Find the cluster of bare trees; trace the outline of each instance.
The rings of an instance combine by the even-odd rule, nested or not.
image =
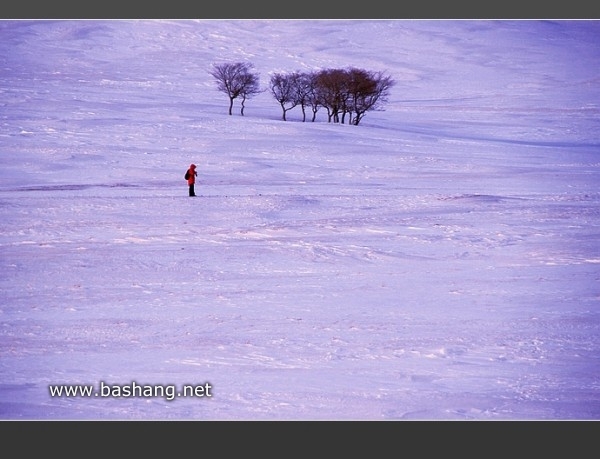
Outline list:
[[[315,122],[318,109],[324,108],[327,112],[328,122],[358,125],[368,111],[380,109],[387,100],[389,92],[396,82],[382,72],[375,72],[352,67],[344,69],[328,69],[310,72],[275,73],[270,78],[268,89],[282,109],[282,118],[285,122],[287,111],[299,106],[302,111],[302,120],[306,121],[307,109],[312,113],[311,121]],[[225,93],[229,98],[229,115],[231,115],[235,98],[241,98],[241,116],[247,99],[262,92],[259,88],[259,75],[253,71],[253,64],[240,62],[214,65],[210,73],[215,79],[218,90]]]
[[[243,63],[239,63],[214,65],[210,73],[214,77],[217,84],[217,89],[226,94],[229,98],[229,115],[232,115],[234,99],[241,98],[241,115],[244,116],[244,109],[246,100],[261,92],[259,88],[259,78],[258,74],[253,72],[253,65],[249,63]]]

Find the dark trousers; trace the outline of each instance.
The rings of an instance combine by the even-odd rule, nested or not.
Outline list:
[[[196,196],[195,194],[194,185],[195,184],[190,184],[189,187],[189,196]]]

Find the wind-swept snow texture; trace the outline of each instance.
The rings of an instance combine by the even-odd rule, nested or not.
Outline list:
[[[600,418],[600,25],[597,21],[508,21],[306,20],[107,21],[0,21],[0,415],[1,419],[286,420],[594,420]],[[266,91],[246,102],[245,114],[227,115],[228,101],[209,74],[212,63],[251,61],[265,90],[271,73],[352,67],[385,72],[397,81],[383,110],[369,112],[359,126],[328,123],[324,109],[313,122],[303,122],[299,107],[290,111],[284,123],[277,101]],[[192,162],[198,165],[197,198],[189,198],[183,174]],[[65,392],[89,385],[90,394]],[[199,389],[184,396],[185,385]]]

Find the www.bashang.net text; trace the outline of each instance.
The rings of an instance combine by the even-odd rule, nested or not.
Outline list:
[[[101,380],[98,385],[49,385],[50,397],[94,397],[131,398],[135,397],[142,398],[152,398],[161,397],[168,401],[181,397],[188,397],[209,398],[213,396],[212,392],[213,386],[207,382],[195,385],[191,384],[183,384],[179,390],[176,385],[170,384],[165,385],[143,384],[139,384],[134,381],[128,384],[108,384]]]

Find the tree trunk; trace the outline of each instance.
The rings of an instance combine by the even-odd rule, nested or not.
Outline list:
[[[244,116],[245,101],[246,99],[247,98],[243,97],[241,103],[241,107],[240,112],[241,116]]]

